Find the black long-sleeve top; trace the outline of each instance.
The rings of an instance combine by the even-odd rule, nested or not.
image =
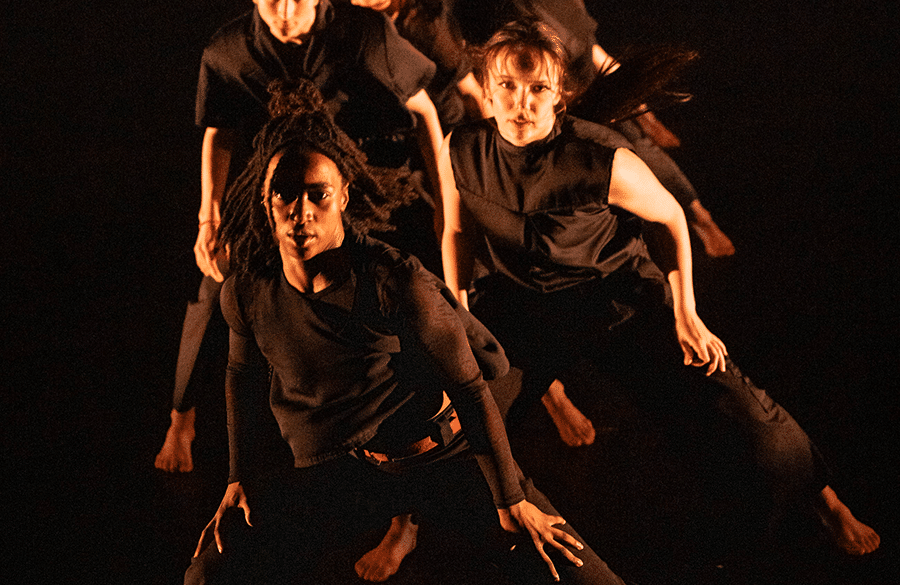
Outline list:
[[[423,438],[419,427],[439,410],[444,390],[450,396],[472,449],[491,488],[497,507],[507,507],[524,499],[501,418],[469,343],[492,375],[501,374],[507,366],[502,350],[487,330],[459,306],[441,281],[423,268],[419,261],[378,241],[349,232],[343,244],[352,266],[347,277],[316,293],[303,294],[289,284],[283,274],[273,278],[229,278],[221,293],[221,307],[232,332],[226,383],[231,459],[230,481],[239,481],[250,472],[255,419],[266,399],[291,450],[296,467],[307,467],[342,455],[384,434],[387,442],[408,443]],[[270,364],[272,372],[268,391],[252,382],[262,376]]]

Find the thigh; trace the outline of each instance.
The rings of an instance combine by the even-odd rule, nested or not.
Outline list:
[[[515,583],[528,584],[548,583],[552,581],[551,571],[537,551],[529,535],[508,533],[501,527],[497,510],[493,503],[491,493],[474,457],[444,463],[419,476],[422,495],[428,494],[423,503],[423,522],[436,524],[438,529],[456,532],[466,539],[483,562],[496,566]],[[547,549],[560,575],[562,582],[598,585],[623,585],[620,580],[568,524],[560,527],[586,546],[580,551],[572,550],[585,564],[577,568],[557,551]],[[546,497],[520,475],[520,479],[528,501],[534,504],[545,513],[558,515]]]
[[[395,479],[348,455],[308,468],[291,470],[274,477],[247,483],[246,490],[251,512],[252,527],[246,524],[241,510],[231,510],[223,520],[222,531],[224,554],[219,554],[214,542],[193,561],[186,574],[185,583],[195,585],[209,583],[272,584],[315,583],[319,565],[325,551],[359,537],[364,532],[390,518],[387,502],[393,492]],[[353,560],[347,559],[348,566],[352,567]]]

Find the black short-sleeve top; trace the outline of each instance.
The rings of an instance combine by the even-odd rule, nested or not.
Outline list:
[[[618,134],[604,127],[568,116],[558,120],[548,137],[523,147],[513,145],[501,136],[492,119],[464,125],[454,130],[450,143],[451,162],[464,213],[471,218],[484,241],[485,263],[523,286],[542,292],[552,292],[596,278],[605,277],[620,269],[637,269],[650,260],[640,234],[641,222],[630,214],[608,204],[609,185],[615,149],[629,146]]]
[[[302,44],[282,43],[273,37],[255,9],[230,22],[217,31],[204,51],[200,67],[195,116],[196,123],[202,127],[239,128],[250,118],[257,124],[255,131],[265,120],[269,82],[278,79],[290,80],[307,79],[313,81],[322,93],[339,126],[353,139],[379,138],[408,130],[414,123],[404,104],[409,98],[428,85],[434,75],[435,65],[398,34],[392,22],[380,13],[345,3],[332,4],[327,0],[320,0],[311,34]]]

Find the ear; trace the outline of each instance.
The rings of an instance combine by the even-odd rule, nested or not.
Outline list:
[[[345,211],[347,206],[349,202],[349,185],[345,183],[342,190],[341,195],[341,212]]]

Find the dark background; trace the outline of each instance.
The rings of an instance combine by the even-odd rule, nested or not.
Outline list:
[[[165,434],[183,306],[199,280],[192,253],[199,196],[200,130],[193,126],[193,101],[199,58],[205,42],[222,23],[251,6],[243,0],[81,2],[53,0],[48,3],[19,2],[5,8],[0,27],[3,114],[0,118],[0,186],[2,190],[0,300],[4,543],[0,562],[5,582],[175,583],[187,562],[190,544],[212,512],[225,484],[219,457],[196,454],[209,472],[190,479],[165,478],[151,464]],[[721,2],[714,0],[614,0],[587,3],[599,23],[598,40],[612,55],[630,44],[679,43],[702,54],[687,77],[695,100],[659,115],[685,143],[674,155],[738,251],[731,260],[697,260],[698,311],[746,371],[794,414],[836,469],[835,486],[856,512],[885,536],[884,555],[896,555],[900,406],[898,378],[898,166],[898,4],[886,1]],[[170,490],[193,495],[196,506],[184,511],[165,499]]]

